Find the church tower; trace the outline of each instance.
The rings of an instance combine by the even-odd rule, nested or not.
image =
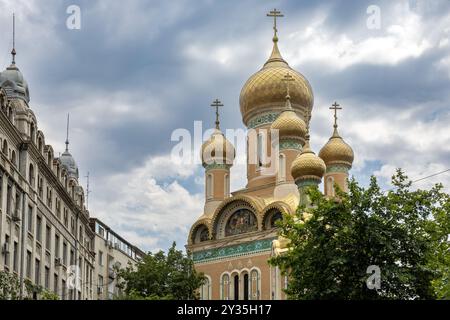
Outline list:
[[[336,101],[330,109],[334,111],[334,133],[324,147],[320,150],[319,157],[326,163],[326,172],[324,178],[324,194],[330,197],[334,196],[335,192],[335,184],[344,192],[348,192],[348,184],[347,184],[349,173],[348,173],[352,166],[354,158],[354,153],[352,149],[343,139],[338,132],[337,115],[337,111],[342,109]]]
[[[233,164],[235,156],[235,148],[225,137],[223,133],[220,129],[219,111],[219,107],[223,107],[223,104],[217,99],[210,105],[216,109],[216,119],[214,132],[208,140],[202,145],[201,154],[202,163],[205,170],[205,215],[211,215],[222,201],[230,196],[230,170]]]

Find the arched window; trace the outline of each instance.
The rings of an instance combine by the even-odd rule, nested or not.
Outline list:
[[[257,166],[258,168],[262,166],[263,165],[264,153],[264,135],[261,133],[259,133],[257,137]]]
[[[224,181],[224,194],[225,198],[229,197],[230,195],[230,179],[228,174],[225,174]]]
[[[260,290],[259,286],[260,280],[260,276],[258,270],[255,269],[251,271],[250,276],[250,299],[253,300],[259,300],[260,298]]]
[[[239,294],[240,290],[239,283],[239,275],[235,275],[233,278],[233,296],[234,300],[239,300],[240,296]]]
[[[34,174],[34,168],[33,164],[30,164],[29,167],[29,184],[33,187],[34,187],[34,183],[35,179]]]
[[[213,198],[213,176],[212,174],[208,174],[207,176],[206,183],[206,197],[208,200]]]
[[[286,158],[284,154],[280,154],[279,159],[279,163],[278,178],[278,182],[282,182],[286,181]]]
[[[8,154],[8,144],[6,138],[3,142],[2,151],[3,154],[7,156]]]
[[[42,154],[43,150],[43,144],[42,137],[39,137],[38,140],[38,148],[40,153]]]
[[[224,300],[229,300],[230,298],[230,277],[228,274],[224,274],[222,277],[221,282],[221,299]]]
[[[30,139],[34,144],[35,138],[35,126],[33,122],[30,125]]]
[[[258,227],[257,226],[257,219],[255,215],[250,210],[246,209],[240,209],[231,215],[227,222],[225,230],[225,236],[231,236],[250,232],[257,231]]]
[[[16,152],[13,150],[11,154],[11,161],[14,166],[17,166]]]
[[[51,168],[52,168],[52,161],[53,159],[51,151],[49,149],[47,157],[48,166]]]
[[[327,195],[330,196],[334,196],[334,178],[331,176],[330,175],[327,179]]]
[[[211,293],[210,295],[211,289],[211,279],[210,277],[206,275],[205,277],[205,281],[201,287],[200,290],[200,300],[211,300]]]
[[[246,271],[242,276],[243,282],[243,300],[249,300],[250,296],[250,280],[249,275]]]

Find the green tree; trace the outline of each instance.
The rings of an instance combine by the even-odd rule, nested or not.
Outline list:
[[[299,207],[295,217],[286,216],[280,225],[281,235],[290,240],[289,249],[286,254],[273,258],[270,262],[289,275],[290,280],[286,292],[291,299],[424,299],[449,298],[450,294],[449,286],[450,250],[449,238],[450,230],[450,196],[442,191],[442,185],[437,185],[429,190],[411,190],[411,183],[400,169],[392,179],[393,190],[382,192],[373,176],[368,189],[361,188],[355,180],[349,181],[349,193],[343,193],[336,187],[337,197],[333,199],[326,198],[316,187],[308,191],[312,204],[311,208]],[[379,266],[381,273],[381,289],[371,290],[367,288],[368,266]]]
[[[19,300],[20,296],[20,283],[18,278],[15,274],[4,271],[0,271],[0,300]]]
[[[130,266],[117,272],[119,281],[125,294],[118,299],[147,300],[197,299],[196,291],[202,284],[204,280],[204,276],[195,271],[192,260],[177,249],[174,242],[172,246],[168,251],[167,256],[162,250],[155,254],[149,253],[135,266]]]

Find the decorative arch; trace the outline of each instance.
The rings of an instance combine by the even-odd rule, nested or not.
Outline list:
[[[195,244],[203,242],[208,240],[211,239],[211,233],[209,221],[206,219],[201,219],[196,222],[191,228],[188,241],[189,241],[189,244]],[[201,237],[201,233],[206,231],[208,236],[207,240],[202,240]]]
[[[260,223],[258,214],[261,210],[261,205],[254,199],[244,195],[226,199],[216,210],[213,216],[211,226],[212,224],[213,237],[217,239],[224,238],[228,236],[236,235],[259,230]],[[226,229],[233,226],[230,224],[231,218],[235,219],[233,223],[238,223],[240,229],[233,234]],[[238,217],[234,215],[238,213]],[[243,225],[245,224],[250,224],[247,226]]]
[[[212,286],[211,277],[208,275],[204,275],[205,279],[204,282],[200,288],[200,300],[211,300],[211,292]]]
[[[291,211],[288,205],[283,202],[279,201],[278,201],[269,205],[265,208],[264,209],[261,216],[262,216],[262,224],[261,228],[264,230],[268,230],[272,229],[272,227],[271,220],[275,213],[280,213],[281,215],[286,214],[291,214]]]

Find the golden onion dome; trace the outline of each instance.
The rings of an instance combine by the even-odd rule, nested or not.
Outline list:
[[[208,140],[203,143],[201,150],[201,156],[203,167],[213,163],[220,164],[232,165],[235,158],[235,149],[233,145],[226,139],[224,135],[218,128],[214,132]]]
[[[279,137],[280,139],[289,137],[294,138],[299,138],[304,140],[307,131],[305,122],[298,116],[292,108],[290,102],[290,97],[289,94],[286,98],[286,110],[281,113],[278,117],[272,124],[271,129],[275,130],[279,130]]]
[[[249,120],[257,115],[269,112],[283,111],[286,92],[286,86],[282,81],[288,71],[294,80],[291,87],[291,101],[293,109],[301,114],[305,115],[312,110],[314,99],[312,89],[307,79],[300,73],[292,69],[282,57],[277,46],[278,39],[275,36],[273,50],[269,59],[265,64],[262,69],[250,77],[243,87],[240,96],[240,108],[244,124],[248,125]]]
[[[297,180],[303,178],[305,179],[312,178],[320,179],[321,180],[326,170],[325,162],[313,152],[310,147],[308,140],[303,151],[293,162],[291,168],[291,173],[294,179]]]
[[[342,138],[339,134],[336,127],[333,135],[326,144],[321,150],[319,154],[319,157],[324,160],[327,166],[335,164],[345,165],[351,167],[354,159],[354,153],[352,149]]]

